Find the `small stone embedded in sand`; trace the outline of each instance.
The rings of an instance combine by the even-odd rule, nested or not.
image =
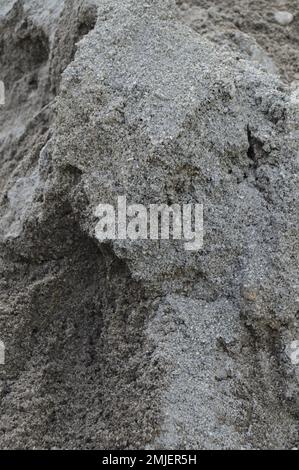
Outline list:
[[[276,11],[274,15],[276,22],[284,26],[288,25],[292,22],[294,18],[293,14],[287,11]]]
[[[252,302],[256,301],[257,297],[257,294],[256,290],[247,288],[244,288],[243,293],[243,297],[247,300]]]

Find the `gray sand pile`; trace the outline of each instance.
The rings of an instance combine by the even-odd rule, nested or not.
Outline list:
[[[274,34],[262,43],[267,31],[247,15],[258,2],[241,1],[235,9],[227,2],[196,1],[175,5],[173,0],[137,0],[57,1],[22,0],[0,3],[0,78],[6,85],[6,102],[0,113],[0,193],[0,338],[6,346],[6,363],[0,367],[0,448],[125,449],[217,449],[292,448],[298,446],[298,365],[289,349],[298,338],[298,127],[299,93],[296,84],[295,60],[298,54],[298,15],[287,25],[276,24],[275,28],[288,28],[290,40],[288,66],[282,74],[285,63]],[[97,204],[116,202],[118,195],[126,195],[128,202],[145,204],[204,203],[204,248],[190,253],[177,241],[98,241],[95,235]],[[260,20],[264,24],[276,22],[267,16]],[[226,21],[232,10],[233,29]]]

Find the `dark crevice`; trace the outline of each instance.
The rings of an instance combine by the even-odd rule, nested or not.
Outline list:
[[[255,140],[250,129],[249,124],[247,127],[247,135],[249,146],[247,151],[247,155],[249,159],[252,163],[250,165],[255,171],[258,167],[257,158],[255,146]]]

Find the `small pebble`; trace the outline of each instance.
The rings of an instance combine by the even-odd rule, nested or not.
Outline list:
[[[293,21],[294,17],[290,12],[286,11],[276,11],[274,15],[276,22],[284,26],[288,25]]]
[[[215,374],[215,377],[217,381],[221,381],[229,379],[233,377],[232,371],[228,368],[223,368],[225,369],[218,369]]]
[[[243,297],[247,300],[253,302],[257,300],[257,294],[255,290],[245,289],[244,289],[243,293]]]

